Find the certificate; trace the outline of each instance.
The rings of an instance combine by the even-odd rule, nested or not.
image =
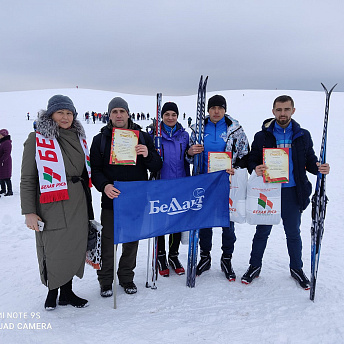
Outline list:
[[[208,152],[208,173],[213,172],[229,169],[232,167],[232,157],[231,152]]]
[[[136,165],[137,156],[136,152],[135,147],[138,143],[139,135],[139,130],[134,130],[113,128],[111,146],[110,160],[109,164],[120,165]]]
[[[264,164],[269,168],[264,171],[263,177],[264,183],[289,183],[289,148],[263,148],[263,158]]]

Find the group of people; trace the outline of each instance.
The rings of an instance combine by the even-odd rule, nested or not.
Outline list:
[[[114,265],[113,199],[120,197],[121,191],[114,187],[113,181],[147,181],[150,175],[158,175],[162,179],[171,179],[190,176],[190,167],[196,154],[203,155],[203,174],[208,172],[208,152],[232,152],[232,168],[225,171],[233,176],[238,168],[247,168],[250,174],[254,170],[259,177],[267,167],[263,164],[263,148],[289,147],[289,182],[282,184],[281,199],[282,217],[290,260],[290,273],[303,289],[309,289],[309,281],[302,269],[302,246],[300,233],[301,213],[308,205],[311,192],[311,185],[306,176],[306,170],[313,174],[329,174],[329,164],[319,164],[314,152],[312,140],[309,132],[292,119],[295,109],[293,99],[284,95],[275,99],[272,110],[274,117],[264,121],[262,128],[255,136],[250,150],[248,139],[240,123],[227,114],[227,101],[222,95],[215,95],[208,100],[204,131],[204,145],[197,144],[193,125],[191,137],[178,121],[179,111],[177,104],[169,101],[162,106],[161,141],[162,157],[156,151],[152,138],[153,134],[142,131],[140,126],[133,122],[128,103],[120,97],[113,98],[108,105],[109,121],[93,139],[89,154],[84,129],[77,119],[77,112],[71,99],[66,96],[56,95],[49,99],[47,109],[41,111],[37,123],[37,131],[30,134],[24,145],[21,181],[21,204],[27,227],[35,231],[38,260],[42,283],[49,289],[45,304],[47,310],[55,309],[59,292],[58,305],[70,304],[75,307],[86,307],[89,301],[76,295],[72,289],[73,276],[83,277],[88,233],[88,220],[92,217],[90,194],[90,179],[98,191],[102,193],[101,204],[102,244],[102,267],[97,271],[101,297],[108,297],[113,295]],[[139,140],[136,146],[137,160],[136,165],[115,165],[109,163],[113,128],[139,130]],[[181,233],[170,234],[167,251],[164,236],[158,238],[158,264],[160,276],[168,277],[172,268],[178,276],[186,273],[178,257]],[[128,295],[138,292],[134,280],[138,241],[123,244],[117,272],[119,283]],[[240,280],[247,285],[261,273],[263,255],[272,226],[258,225],[253,240],[249,267]],[[226,279],[233,281],[237,278],[232,265],[232,257],[236,240],[234,224],[231,220],[229,226],[222,228],[222,254],[220,263]],[[198,276],[211,268],[212,228],[202,228],[200,232],[200,258],[196,272]],[[41,222],[45,223],[43,231],[38,230]]]
[[[150,114],[148,113],[145,115],[142,111],[141,113],[137,113],[135,118],[135,113],[131,113],[133,114],[131,116],[134,121],[136,119],[137,121],[142,120],[147,120],[145,119],[149,120],[150,118]]]
[[[108,123],[109,119],[109,117],[107,113],[103,113],[103,114],[92,111],[91,114],[90,114],[88,110],[84,115],[84,118],[87,123],[88,124],[89,124],[89,120],[92,118],[93,123],[95,124],[96,120],[101,121],[104,123]]]

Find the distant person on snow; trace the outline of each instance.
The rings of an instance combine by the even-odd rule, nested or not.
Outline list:
[[[226,114],[227,105],[224,97],[220,95],[215,95],[208,100],[208,110],[209,116],[205,118],[204,137],[204,146],[200,144],[196,144],[195,131],[195,125],[191,126],[192,131],[188,153],[191,162],[193,162],[193,158],[195,154],[203,154],[203,173],[208,173],[208,152],[231,152],[232,156],[232,168],[225,171],[234,176],[236,168],[246,168],[248,162],[249,144],[245,133],[242,127],[237,120]],[[230,227],[222,227],[222,245],[221,268],[224,273],[226,278],[230,281],[235,281],[236,275],[233,269],[231,261],[236,239],[234,228],[234,222],[230,221]],[[209,270],[211,266],[211,257],[210,252],[212,248],[212,228],[204,228],[199,230],[200,246],[200,260],[196,270],[196,275],[199,276],[205,271]]]
[[[190,116],[188,119],[188,127],[190,127],[192,122],[192,118]]]
[[[88,111],[85,113],[85,119],[87,123],[88,125],[89,123],[89,121],[90,115]]]
[[[12,157],[11,159],[12,144],[11,137],[7,129],[1,129],[0,132],[0,185],[1,187],[0,194],[4,194],[4,196],[11,196],[13,195],[11,179],[12,173]],[[7,186],[7,191],[5,190]]]
[[[289,183],[282,183],[281,200],[281,213],[287,244],[288,252],[290,259],[290,271],[291,275],[303,289],[309,290],[311,284],[302,269],[303,265],[302,258],[302,243],[300,234],[301,214],[306,208],[310,201],[309,197],[312,190],[312,186],[307,177],[306,170],[315,175],[319,172],[323,174],[328,174],[330,169],[329,164],[319,164],[314,152],[312,139],[310,133],[305,129],[301,128],[299,124],[290,117],[295,113],[294,100],[289,96],[283,95],[278,97],[274,100],[272,112],[275,117],[263,121],[262,130],[255,134],[251,152],[249,156],[248,170],[250,174],[254,169],[258,176],[262,176],[267,167],[263,162],[263,148],[276,148],[278,147],[289,148]],[[257,225],[252,244],[251,257],[249,263],[249,267],[241,279],[242,283],[249,284],[260,275],[263,256],[272,227],[271,225]]]

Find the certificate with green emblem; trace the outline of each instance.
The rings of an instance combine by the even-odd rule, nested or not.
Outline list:
[[[139,135],[139,130],[134,130],[114,128],[112,134],[111,149],[110,160],[110,164],[119,165],[136,165],[137,155],[135,147],[138,143]]]
[[[263,163],[267,166],[267,170],[265,170],[263,175],[263,179],[265,183],[289,183],[289,148],[263,148]]]

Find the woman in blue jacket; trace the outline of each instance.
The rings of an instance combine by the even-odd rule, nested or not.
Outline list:
[[[190,168],[189,164],[185,159],[185,154],[189,147],[189,135],[178,121],[179,110],[176,104],[172,102],[168,102],[163,105],[162,112],[161,134],[162,136],[161,153],[163,161],[163,166],[160,172],[161,179],[172,179],[190,176]],[[169,241],[168,262],[167,264],[165,245],[165,236],[158,236],[158,264],[160,276],[169,277],[169,272],[168,263],[178,275],[183,275],[185,271],[178,258],[179,252],[179,247],[181,239],[181,233],[169,234]]]

